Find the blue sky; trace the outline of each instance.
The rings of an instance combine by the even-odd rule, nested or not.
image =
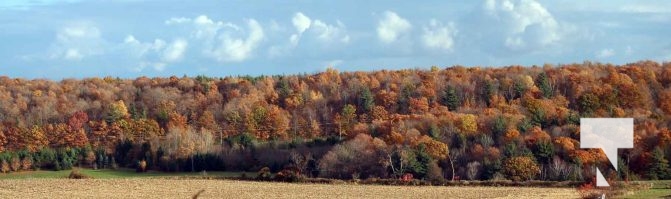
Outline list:
[[[93,0],[89,1],[67,0],[4,0],[0,4],[0,74],[12,77],[61,79],[97,76],[115,76],[124,77],[186,75],[193,76],[203,74],[211,76],[311,73],[321,71],[330,66],[342,71],[390,69],[461,65],[472,66],[535,65],[582,62],[586,60],[622,64],[647,59],[658,61],[671,60],[671,1],[661,1],[496,0],[478,1],[356,1],[350,0],[328,1],[229,1],[125,0],[113,1]]]

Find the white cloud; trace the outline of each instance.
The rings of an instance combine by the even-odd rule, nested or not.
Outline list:
[[[52,47],[50,55],[51,59],[63,59],[73,61],[81,60],[88,56],[103,54],[105,41],[101,37],[101,32],[97,27],[89,23],[75,23],[63,27],[56,35],[56,39]]]
[[[270,58],[274,58],[289,55],[298,47],[302,40],[305,40],[307,45],[313,47],[316,45],[321,48],[332,48],[340,45],[350,43],[350,37],[347,32],[347,28],[341,21],[337,20],[335,24],[329,24],[319,19],[312,19],[301,12],[296,12],[291,19],[294,30],[289,30],[290,34],[288,37],[288,43],[282,43],[270,46],[267,50],[268,55]],[[273,33],[284,32],[287,30],[274,28],[269,31]]]
[[[164,22],[167,25],[178,24],[187,23],[191,21],[191,19],[182,17],[174,17],[169,19]]]
[[[186,52],[188,45],[188,41],[183,39],[176,39],[169,44],[161,39],[156,39],[152,42],[143,42],[139,40],[132,35],[128,35],[121,44],[121,50],[126,53],[125,56],[134,57],[138,63],[133,70],[139,72],[143,71],[147,67],[151,67],[157,71],[161,71],[165,69],[168,64],[180,61],[182,60]]]
[[[246,38],[233,36],[234,33],[245,33],[240,29],[235,29],[232,31],[227,31],[220,35],[218,37],[214,44],[214,47],[210,49],[205,49],[205,54],[212,57],[221,62],[238,62],[243,61],[251,57],[254,51],[264,39],[264,31],[260,24],[255,19],[250,19],[247,23],[248,28],[247,32],[248,34]]]
[[[211,19],[205,15],[201,15],[196,18],[193,21],[194,26],[195,30],[192,34],[198,39],[211,40],[215,39],[218,34],[220,34],[219,31],[223,29],[228,28],[232,29],[240,32],[241,28],[234,24],[230,23],[226,23],[222,21],[218,21],[216,22]]]
[[[293,34],[289,37],[291,38],[289,39],[292,46],[296,46],[298,43],[300,39],[300,35],[298,34]]]
[[[422,40],[424,44],[427,48],[433,49],[437,49],[447,51],[452,51],[454,43],[453,37],[458,33],[453,23],[448,23],[447,25],[443,25],[438,21],[436,19],[432,19],[430,22],[428,27],[424,27],[424,33],[422,36]]]
[[[67,49],[66,54],[65,52],[64,58],[68,60],[80,60],[85,56],[81,54],[78,49]]]
[[[292,23],[295,28],[297,32],[296,34],[292,34],[290,37],[290,42],[292,46],[296,46],[298,43],[303,33],[311,26],[312,22],[312,20],[301,12],[297,12],[292,19]]]
[[[263,27],[254,19],[247,20],[247,27],[245,28],[233,23],[221,21],[216,21],[205,15],[201,15],[193,19],[187,18],[172,18],[169,23],[174,23],[180,20],[183,24],[192,25],[191,37],[200,49],[204,56],[209,57],[220,62],[239,62],[249,59],[260,44],[265,38]],[[173,49],[176,55],[180,46],[178,45]],[[170,56],[165,55],[166,60],[171,60]],[[187,44],[185,40],[181,43],[176,44]],[[182,46],[186,49],[186,45]]]
[[[163,54],[163,59],[167,62],[173,62],[181,60],[184,55],[185,52],[188,45],[188,41],[181,39],[177,39],[171,43],[166,49]]]
[[[328,24],[318,19],[311,19],[307,16],[300,12],[297,12],[292,19],[292,23],[297,32],[289,37],[290,44],[293,47],[297,46],[303,35],[307,30],[315,37],[319,40],[323,42],[329,43],[334,42],[349,43],[350,39],[344,24],[338,20],[335,25]]]
[[[327,42],[338,41],[344,43],[348,43],[350,38],[345,32],[345,27],[343,23],[337,20],[337,25],[333,25],[327,24],[319,20],[315,20],[313,24],[313,29],[316,34],[318,39],[322,41]]]
[[[155,39],[154,42],[142,42],[137,39],[132,35],[127,35],[122,44],[122,49],[124,49],[128,51],[131,55],[138,57],[142,57],[151,52],[159,52],[164,49],[167,44],[164,40],[160,39]]]
[[[605,49],[603,49],[597,52],[596,55],[597,58],[606,58],[611,57],[615,55],[615,51],[613,49],[609,48]]]
[[[310,27],[311,23],[311,19],[300,12],[297,12],[292,19],[292,22],[294,26],[298,32],[298,34],[301,34]]]
[[[383,18],[379,22],[377,28],[378,39],[384,43],[391,43],[397,40],[401,35],[405,34],[410,31],[412,26],[408,20],[402,18],[395,13],[390,11],[386,11]]]
[[[493,32],[490,34],[500,34],[504,35],[502,42],[508,48],[512,50],[526,50],[543,47],[558,42],[561,38],[561,29],[560,25],[555,19],[552,14],[539,3],[533,0],[488,0],[483,7],[486,17],[486,26]]]

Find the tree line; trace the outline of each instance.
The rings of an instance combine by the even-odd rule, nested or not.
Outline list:
[[[500,179],[523,180],[590,180],[598,166],[611,179],[670,179],[671,137],[669,118],[671,114],[671,64],[642,61],[619,66],[592,62],[524,67],[514,66],[495,68],[454,66],[444,68],[340,72],[334,69],[312,74],[264,76],[242,76],[215,78],[208,76],[122,79],[114,77],[53,80],[0,77],[0,168],[2,172],[38,169],[67,169],[75,165],[102,168],[131,167],[168,171],[199,171],[204,170],[293,172],[304,176],[346,179],[371,178],[399,178],[410,173],[415,178],[430,180],[460,179],[479,180]],[[579,148],[579,121],[580,117],[633,117],[635,121],[634,149],[620,151],[619,172],[612,169],[601,151]]]

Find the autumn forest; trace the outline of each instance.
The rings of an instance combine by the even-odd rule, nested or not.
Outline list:
[[[275,173],[284,178],[395,179],[409,176],[427,181],[507,179],[512,180],[582,181],[594,178],[595,166],[606,172],[607,178],[620,180],[671,179],[671,121],[671,63],[642,61],[619,66],[592,62],[558,65],[489,67],[453,66],[444,68],[340,72],[332,68],[318,73],[297,75],[212,77],[208,76],[122,79],[115,77],[55,80],[0,77],[0,170],[5,173],[29,170],[64,170],[75,166],[93,168],[133,168],[139,171],[243,171]],[[601,150],[580,149],[580,117],[633,117],[635,121],[634,149],[619,150],[618,171],[614,170]]]

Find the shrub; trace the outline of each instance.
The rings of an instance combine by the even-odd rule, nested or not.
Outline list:
[[[96,162],[96,157],[95,153],[91,150],[88,150],[84,155],[84,160],[87,165],[91,165]]]
[[[70,179],[90,179],[91,177],[87,175],[80,172],[80,170],[75,168],[70,173],[68,177]]]
[[[37,167],[45,168],[50,169],[55,169],[55,165],[57,161],[57,158],[56,151],[50,148],[41,148],[34,156],[34,160],[33,164]]]
[[[63,170],[63,169],[60,162],[59,161],[55,161],[54,164],[54,170],[57,171]]]
[[[33,166],[33,161],[31,156],[26,156],[26,158],[25,156],[21,162],[21,168],[24,170],[31,170]]]
[[[7,161],[3,159],[0,164],[0,171],[3,173],[8,173],[10,170],[10,166],[8,162]]]
[[[258,174],[256,178],[257,180],[261,180],[266,181],[271,180],[272,175],[269,168],[268,167],[264,167],[258,171]]]
[[[19,158],[15,156],[11,158],[10,164],[11,170],[15,172],[20,170],[21,168],[21,163]]]
[[[428,166],[426,175],[426,179],[433,183],[439,184],[444,182],[445,180],[442,170],[438,165],[436,161],[432,161]]]
[[[148,163],[144,160],[140,160],[142,161],[138,161],[137,164],[136,172],[146,172],[147,164]]]
[[[537,163],[531,157],[527,156],[519,156],[517,157],[513,157],[506,160],[503,164],[503,170],[506,175],[510,179],[514,181],[523,181],[530,180],[534,179],[536,175],[541,171]]]
[[[296,167],[290,167],[282,170],[276,174],[274,179],[278,181],[289,182],[296,182],[301,180],[302,178],[301,174],[300,173]]]

